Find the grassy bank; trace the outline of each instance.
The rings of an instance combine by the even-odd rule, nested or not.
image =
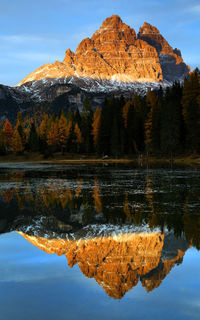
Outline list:
[[[100,157],[93,155],[85,155],[69,154],[63,155],[60,153],[54,154],[54,156],[47,159],[44,159],[43,155],[35,153],[26,153],[28,154],[19,155],[9,154],[11,155],[0,156],[0,162],[27,162],[50,163],[60,163],[79,164],[89,163],[93,164],[98,163],[111,163],[132,164],[146,167],[147,165],[152,166],[161,165],[170,166],[171,162],[169,158],[165,157],[155,157],[151,156],[147,158],[146,155],[139,159],[137,156],[133,157],[124,157],[118,158],[110,157],[106,158]],[[200,156],[198,155],[192,156],[181,156],[173,158],[173,164],[179,166],[189,166],[193,167],[196,166],[200,166]]]

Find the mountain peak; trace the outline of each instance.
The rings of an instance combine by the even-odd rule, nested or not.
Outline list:
[[[112,16],[105,19],[102,24],[102,27],[111,26],[117,26],[122,24],[123,23],[121,17],[117,15],[112,15]]]
[[[154,26],[149,23],[145,22],[144,23],[142,27],[140,27],[139,32],[139,34],[160,34],[159,30]]]
[[[132,38],[131,42],[136,38],[136,34],[134,30],[129,26],[123,22],[121,18],[117,15],[111,15],[113,16],[107,18],[103,21],[102,25],[94,34],[91,39],[94,40],[102,34],[103,35],[103,39],[101,40],[105,41],[113,40],[114,38],[117,40],[124,40],[121,38],[125,37],[130,39],[131,38]]]
[[[63,63],[49,64],[38,69],[23,80],[19,85],[27,82],[46,79],[55,79],[75,77],[92,81],[114,81],[127,83],[138,82],[148,82],[153,83],[168,80],[166,81],[172,82],[176,80],[183,80],[185,76],[189,73],[189,69],[183,61],[179,50],[174,50],[160,33],[158,29],[145,21],[136,37],[135,30],[123,22],[119,15],[113,15],[104,20],[101,27],[95,32],[91,38],[83,39],[78,46],[75,53],[69,49],[66,51]]]

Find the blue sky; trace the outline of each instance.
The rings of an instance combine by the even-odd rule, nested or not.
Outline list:
[[[101,25],[105,18],[114,14],[120,15],[123,21],[133,27],[137,33],[139,28],[144,21],[149,22],[157,27],[163,35],[173,47],[177,47],[181,50],[184,60],[193,68],[200,65],[200,0],[100,0],[28,0],[0,0],[0,83],[10,85],[15,85],[27,75],[38,67],[46,63],[53,62],[57,60],[62,61],[67,48],[75,50],[80,41],[84,38],[92,35]]]

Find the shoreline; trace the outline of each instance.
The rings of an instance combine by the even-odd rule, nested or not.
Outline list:
[[[145,156],[141,158],[137,157],[124,157],[118,158],[110,157],[106,158],[94,156],[90,156],[80,155],[81,156],[73,155],[67,155],[55,154],[55,157],[44,159],[43,155],[37,154],[16,155],[12,155],[0,156],[0,163],[13,163],[18,162],[37,163],[46,164],[44,163],[61,164],[104,164],[131,164],[136,165],[140,167],[151,165],[166,165],[171,166],[175,165],[180,166],[186,166],[191,167],[195,166],[200,167],[200,155],[186,156],[178,156],[173,159],[173,163],[171,163],[171,159],[166,157],[162,157],[150,156],[148,158]]]

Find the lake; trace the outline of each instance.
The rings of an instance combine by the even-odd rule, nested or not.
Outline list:
[[[147,169],[136,168],[130,165],[77,165],[16,163],[0,163],[0,320],[25,319],[35,320],[42,319],[54,320],[79,319],[200,319],[200,170],[184,168],[178,169]]]

